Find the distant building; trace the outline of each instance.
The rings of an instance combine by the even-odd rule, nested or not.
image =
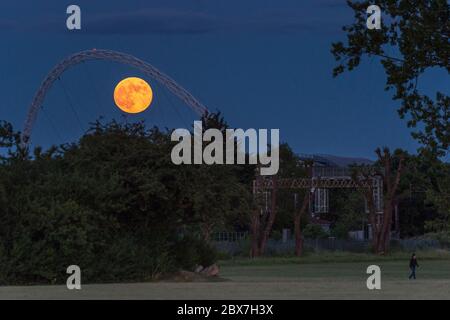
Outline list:
[[[302,160],[314,160],[313,175],[313,179],[328,179],[331,181],[344,181],[352,179],[352,171],[351,167],[355,165],[371,165],[375,162],[367,158],[344,157],[320,154],[318,155],[299,155]],[[330,230],[331,222],[323,219],[323,215],[329,213],[330,209],[329,207],[330,189],[326,188],[317,188],[312,190],[312,196],[310,199],[310,209],[311,223],[320,225],[324,231],[328,232]],[[362,230],[356,230],[349,233],[350,238],[357,240],[371,239],[372,234],[370,225],[365,225]],[[381,181],[377,180],[374,190],[374,200],[380,213],[383,209],[383,193]],[[335,188],[339,188],[338,183]]]

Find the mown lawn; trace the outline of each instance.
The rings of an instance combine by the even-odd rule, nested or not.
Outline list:
[[[247,259],[230,260],[221,262],[221,276],[229,281],[222,282],[204,282],[186,283],[166,282],[123,284],[99,284],[83,285],[81,291],[69,291],[63,286],[4,287],[0,287],[0,298],[12,299],[23,298],[41,299],[45,298],[54,299],[63,298],[112,299],[450,299],[450,261],[449,254],[445,252],[436,253],[419,253],[418,281],[408,281],[408,262],[407,255],[395,255],[387,257],[379,257],[368,255],[352,256],[341,254],[310,256],[301,259],[295,258],[270,258],[253,260]],[[382,290],[369,291],[366,286],[366,268],[372,264],[380,265],[382,273]]]

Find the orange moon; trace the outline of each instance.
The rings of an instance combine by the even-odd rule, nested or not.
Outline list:
[[[140,78],[134,77],[130,77],[122,80],[116,85],[114,92],[114,99],[115,103],[123,112],[135,114],[145,111],[150,105],[153,99],[153,92],[149,84],[144,80]]]

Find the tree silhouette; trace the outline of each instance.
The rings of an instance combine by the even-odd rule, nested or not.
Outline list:
[[[364,57],[379,57],[387,77],[386,84],[386,90],[394,90],[393,99],[401,102],[398,111],[401,118],[407,118],[408,127],[416,128],[412,134],[423,146],[422,151],[434,156],[442,156],[448,152],[450,137],[450,97],[445,93],[436,91],[433,98],[420,89],[420,81],[426,72],[439,70],[450,73],[450,44],[449,40],[450,30],[450,6],[447,0],[380,0],[375,3],[381,8],[383,18],[381,30],[369,30],[366,25],[366,10],[371,3],[367,1],[346,1],[354,12],[355,22],[342,28],[347,33],[347,43],[337,42],[332,45],[332,53],[339,64],[334,68],[333,75],[337,76],[347,70],[351,71],[358,67]]]

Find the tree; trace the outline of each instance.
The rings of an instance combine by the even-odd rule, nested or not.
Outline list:
[[[272,187],[270,191],[271,192],[258,190],[255,186],[254,193],[254,205],[251,212],[250,223],[250,228],[252,237],[251,254],[250,252],[251,257],[257,257],[264,254],[269,237],[277,215],[277,206],[276,201],[278,189],[277,188],[277,176],[264,179],[272,179]],[[260,183],[263,178],[257,174],[256,179],[256,186]]]
[[[253,206],[250,215],[251,248],[250,257],[256,257],[264,254],[266,246],[276,220],[279,210],[277,203],[277,199],[282,193],[278,189],[277,184],[278,176],[282,174],[284,165],[285,166],[293,163],[290,161],[284,161],[287,159],[294,159],[294,154],[287,144],[280,144],[280,169],[277,175],[268,177],[259,176],[259,169],[255,170],[255,183],[253,191]],[[258,187],[264,180],[270,180],[272,187],[270,190],[260,189]]]
[[[14,131],[12,124],[8,122],[4,121],[0,121],[0,152],[3,148],[3,152],[0,153],[0,163],[19,159],[23,159],[28,156],[28,152],[27,148],[22,145],[21,134],[18,132]]]
[[[446,163],[441,163],[438,169],[440,179],[437,178],[435,188],[428,188],[426,191],[426,197],[428,201],[432,203],[437,207],[438,213],[436,218],[425,223],[425,227],[428,232],[450,232],[450,164]]]
[[[246,181],[242,182],[240,175],[245,170],[242,166],[236,165],[222,165],[218,164],[206,165],[198,166],[190,166],[184,170],[191,177],[186,181],[188,190],[192,193],[190,205],[195,213],[193,220],[198,222],[203,240],[209,242],[213,231],[219,227],[224,228],[227,221],[234,220],[239,220],[238,215],[248,211],[250,192],[249,183]],[[217,129],[221,131],[223,136],[226,136],[225,132],[229,127],[223,116],[218,112],[204,114],[201,119],[203,133],[209,129]],[[225,163],[225,153],[224,155],[223,163]]]
[[[397,191],[398,213],[399,218],[398,225],[401,237],[413,237],[425,234],[425,221],[433,221],[438,218],[439,210],[436,202],[427,200],[426,196],[431,192],[438,192],[441,181],[446,175],[441,169],[443,163],[437,159],[431,159],[422,155],[411,155],[404,151],[401,151],[404,157],[404,167],[401,180]]]
[[[310,190],[303,190],[303,195],[302,199],[301,206],[295,208],[294,217],[294,222],[295,244],[295,253],[297,256],[301,256],[303,252],[303,239],[301,222],[304,217],[306,212],[309,207],[311,194]],[[303,163],[304,171],[301,176],[312,179],[312,175],[313,161],[306,161]]]
[[[330,232],[331,236],[341,239],[349,239],[349,231],[364,230],[364,226],[367,220],[365,216],[364,197],[360,192],[356,192],[352,189],[334,189],[332,198],[330,196],[330,211],[328,214],[324,214],[323,218],[326,220],[331,221],[331,228]]]
[[[372,242],[375,253],[379,254],[388,252],[389,248],[394,206],[397,200],[397,192],[403,170],[404,158],[403,154],[393,156],[387,147],[382,150],[377,148],[376,153],[378,157],[378,165],[374,167],[370,166],[365,166],[355,167],[353,175],[353,179],[363,193],[367,202],[367,208],[369,212],[369,219],[372,230]],[[380,178],[383,185],[383,201],[382,208],[379,208],[374,197],[376,191],[373,183]],[[382,209],[381,215],[378,214],[379,210]]]
[[[301,256],[303,246],[302,227],[301,223],[308,208],[310,192],[309,190],[303,190],[294,195],[292,190],[280,189],[276,186],[279,178],[290,178],[311,177],[313,161],[303,161],[295,154],[287,143],[282,143],[279,150],[280,160],[280,168],[277,175],[272,177],[266,177],[256,176],[256,187],[261,183],[263,179],[270,180],[272,187],[270,190],[260,190],[255,187],[254,194],[254,207],[250,219],[250,226],[252,237],[251,256],[254,257],[264,254],[267,242],[274,227],[278,222],[278,228],[287,227],[282,223],[286,223],[290,226],[294,224],[296,243],[296,254]]]
[[[86,281],[149,280],[162,273],[175,271],[183,267],[192,269],[195,264],[210,263],[214,256],[212,248],[197,236],[199,230],[205,230],[211,223],[213,227],[222,224],[225,216],[245,212],[242,202],[236,201],[236,197],[244,195],[249,186],[242,184],[231,166],[177,166],[172,163],[170,155],[174,143],[170,139],[170,132],[153,128],[147,129],[143,123],[124,124],[113,121],[105,124],[97,122],[77,142],[44,150],[36,147],[32,156],[20,146],[20,134],[14,131],[11,125],[0,122],[0,220],[0,283],[14,284],[63,282],[66,278],[65,268],[75,262],[81,267]]]
[[[379,57],[387,77],[386,84],[386,90],[394,90],[393,99],[401,102],[398,111],[401,118],[408,118],[408,127],[417,128],[411,135],[422,143],[426,152],[434,156],[441,156],[448,151],[450,139],[450,97],[444,93],[438,91],[434,93],[434,98],[428,95],[420,89],[420,80],[427,71],[440,70],[450,72],[449,54],[450,50],[450,6],[447,0],[380,0],[375,3],[380,7],[383,14],[383,25],[381,30],[369,30],[366,26],[366,10],[371,3],[367,1],[346,1],[354,13],[356,22],[343,28],[347,35],[347,43],[337,42],[332,45],[332,52],[338,64],[333,71],[335,77],[347,70],[351,71],[359,66],[364,57]]]

